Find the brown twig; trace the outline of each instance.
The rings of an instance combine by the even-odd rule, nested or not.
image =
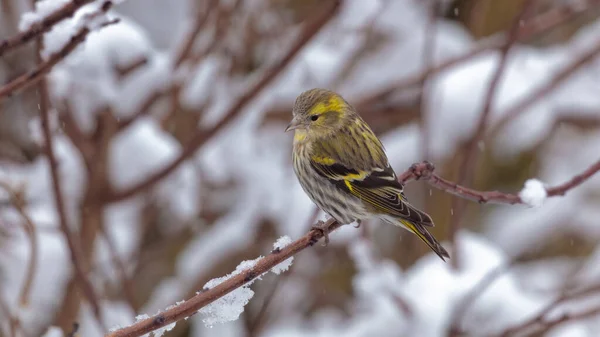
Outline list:
[[[187,317],[194,315],[201,308],[209,304],[267,272],[273,267],[299,252],[313,245],[323,237],[323,232],[316,230],[311,230],[309,233],[280,250],[272,252],[257,262],[254,267],[250,268],[214,287],[199,293],[193,297],[179,305],[146,319],[139,321],[131,326],[120,329],[105,335],[105,337],[137,337],[155,330]],[[342,225],[331,219],[326,222],[329,231],[334,231]]]
[[[83,27],[78,31],[62,49],[52,55],[45,61],[41,63],[34,69],[16,78],[1,86],[0,87],[0,99],[11,95],[17,91],[25,89],[39,82],[45,75],[51,71],[53,67],[64,59],[76,49],[86,38],[90,31],[88,27]],[[118,18],[108,22],[105,25],[113,24],[118,22]]]
[[[339,8],[341,1],[338,0],[330,2],[328,7],[310,23],[304,27],[303,31],[295,42],[279,62],[266,71],[264,77],[260,80],[238,99],[236,103],[225,113],[225,117],[220,120],[217,124],[210,129],[204,132],[197,132],[192,139],[183,149],[181,153],[177,158],[147,179],[121,191],[114,191],[105,196],[105,202],[116,202],[130,197],[152,186],[175,170],[182,163],[195,153],[206,141],[210,139],[240,114],[245,106],[267,86],[273,79],[279,75],[297,54],[321,29],[332,18]]]
[[[173,73],[177,73],[186,59],[191,66],[196,65],[218,45],[223,39],[223,32],[231,26],[228,20],[224,20],[220,14],[221,8],[217,8],[216,29],[215,36],[207,48],[197,55],[191,55],[193,44],[199,32],[208,20],[209,14],[209,10],[200,15],[195,25],[195,29],[193,29],[185,40],[177,57],[173,68]],[[177,107],[180,103],[176,101],[179,97],[179,94],[185,83],[178,81],[174,81],[169,87],[158,89],[152,93],[140,104],[140,108],[130,116],[122,119],[119,123],[119,130],[121,131],[125,129],[138,119],[149,114],[153,105],[162,98],[170,95],[172,106]],[[237,8],[240,4],[240,0],[238,0],[234,3],[233,8]]]
[[[191,31],[187,36],[185,41],[182,46],[175,59],[175,67],[179,67],[191,54],[192,49],[197,37],[202,30],[208,20],[209,15],[212,9],[216,7],[217,0],[209,0],[203,11],[198,12],[197,18]]]
[[[20,335],[16,331],[20,329],[22,333],[22,327],[21,327],[19,318],[15,315],[13,315],[11,309],[8,305],[4,297],[0,294],[0,310],[3,314],[6,322],[8,322],[9,328],[9,337],[16,337]]]
[[[52,183],[58,216],[59,216],[59,225],[66,239],[70,254],[71,260],[75,270],[75,274],[79,281],[78,283],[91,306],[95,317],[103,328],[104,326],[98,300],[93,289],[92,285],[86,276],[87,268],[81,254],[81,250],[70,229],[68,223],[65,204],[61,188],[61,180],[58,171],[58,162],[54,151],[52,133],[50,127],[50,118],[49,114],[50,106],[50,102],[47,84],[45,78],[42,77],[40,83],[40,110],[42,130],[50,169]]]
[[[596,284],[585,288],[574,291],[565,291],[545,307],[536,315],[518,325],[508,328],[499,334],[499,336],[504,337],[514,336],[526,331],[535,329],[535,328],[548,330],[557,325],[573,319],[581,319],[600,314],[600,307],[574,314],[566,313],[553,319],[546,319],[548,314],[564,303],[575,299],[592,295],[596,293],[600,292],[600,284]]]
[[[25,201],[23,193],[15,190],[7,183],[0,181],[0,188],[4,189],[9,195],[11,203],[15,208],[21,217],[24,231],[28,237],[30,242],[30,259],[26,271],[24,279],[25,280],[19,296],[19,301],[21,306],[27,306],[29,302],[29,298],[38,263],[38,249],[39,249],[36,231],[36,227],[31,218],[27,213],[25,209]]]
[[[465,187],[443,178],[434,173],[434,165],[426,161],[421,163],[413,164],[410,169],[399,176],[398,180],[404,184],[412,180],[425,180],[432,186],[443,191],[460,197],[468,200],[475,201],[481,204],[489,203],[504,204],[524,204],[519,195],[494,191],[479,191]],[[546,188],[547,197],[561,196],[565,195],[568,191],[580,185],[587,180],[600,171],[600,160],[562,184]]]
[[[402,79],[388,87],[386,89],[371,96],[365,100],[365,104],[372,102],[380,102],[392,93],[396,91],[406,90],[418,85],[427,77],[435,73],[439,73],[445,70],[480,56],[489,51],[501,48],[510,42],[507,36],[500,35],[496,35],[479,44],[471,51],[465,54],[450,58],[419,73]],[[593,8],[600,5],[600,0],[589,0],[585,5],[574,11],[571,5],[567,4],[561,6],[557,5],[546,12],[526,21],[519,29],[518,38],[518,42],[527,41],[543,34],[572,20],[576,16],[584,14]]]
[[[507,41],[500,50],[500,59],[495,72],[493,73],[490,84],[484,98],[484,104],[475,129],[470,139],[466,142],[465,149],[458,171],[458,184],[465,184],[470,185],[473,180],[473,171],[477,163],[478,154],[477,149],[479,141],[483,138],[491,111],[497,89],[506,67],[510,49],[519,40],[519,28],[523,20],[533,7],[535,0],[525,0],[522,9],[515,19],[507,35]],[[463,199],[453,198],[451,207],[454,211],[454,216],[450,218],[449,231],[449,236],[451,244],[456,245],[455,238],[459,230],[463,212],[466,205]],[[453,260],[453,266],[458,267],[459,259],[455,248],[455,256]]]
[[[60,112],[59,117],[62,123],[62,128],[64,132],[70,140],[73,145],[77,148],[82,157],[88,173],[90,172],[94,157],[94,150],[89,138],[81,129],[78,125],[75,119],[71,105],[67,99],[63,99],[64,110]]]
[[[275,279],[274,284],[269,287],[269,292],[265,297],[257,314],[248,325],[248,336],[259,336],[262,329],[270,317],[267,313],[270,306],[277,292],[281,287],[286,278],[289,277],[289,272]]]
[[[108,248],[109,253],[111,257],[111,260],[115,267],[119,275],[124,296],[125,300],[133,311],[137,310],[138,306],[136,302],[135,295],[135,287],[130,277],[128,276],[127,269],[123,260],[119,255],[116,245],[110,234],[107,229],[104,223],[100,227],[101,232],[105,238]]]
[[[486,274],[461,300],[452,312],[451,324],[449,334],[449,336],[459,336],[465,334],[461,326],[462,321],[466,313],[475,301],[478,298],[501,276],[505,274],[509,270],[513,263],[508,264],[499,266]]]
[[[489,133],[488,137],[493,138],[510,122],[526,111],[531,106],[554,90],[577,71],[587,64],[593,61],[600,53],[600,41],[593,48],[584,53],[578,58],[557,72],[546,84],[527,96],[510,108],[500,114],[503,117],[497,122]]]
[[[55,25],[61,21],[73,15],[78,9],[87,4],[92,2],[92,0],[73,0],[46,16],[40,21],[35,23],[27,30],[0,42],[0,56],[10,49],[26,44],[44,33],[49,31]]]

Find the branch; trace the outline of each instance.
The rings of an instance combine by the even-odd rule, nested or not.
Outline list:
[[[197,37],[202,30],[208,20],[209,15],[211,11],[215,7],[217,0],[210,0],[208,4],[205,7],[204,11],[199,12],[193,28],[187,36],[185,41],[182,46],[181,50],[177,54],[175,61],[175,67],[181,66],[185,60],[189,57]]]
[[[548,319],[547,315],[564,303],[579,298],[588,297],[596,293],[600,292],[600,284],[596,284],[579,290],[570,292],[564,291],[560,296],[550,303],[536,315],[527,320],[522,323],[504,330],[500,335],[502,337],[509,337],[529,330],[540,329],[548,330],[557,325],[573,319],[582,319],[600,314],[600,307],[599,307],[578,313],[565,313],[553,319]]]
[[[58,162],[54,150],[52,134],[50,127],[50,115],[49,117],[50,102],[47,84],[45,78],[41,77],[40,88],[40,110],[42,130],[50,169],[52,184],[59,221],[60,228],[66,239],[72,262],[75,270],[75,274],[79,282],[77,283],[86,297],[93,310],[93,312],[100,325],[103,326],[101,313],[98,300],[91,283],[86,276],[86,272],[89,270],[81,256],[81,250],[71,232],[68,222],[65,204],[61,188],[62,185],[60,176],[58,172]],[[83,30],[89,31],[86,27]]]
[[[509,52],[513,45],[518,41],[519,35],[519,30],[521,23],[534,6],[536,0],[525,0],[520,13],[516,16],[508,33],[506,42],[500,51],[500,59],[496,70],[492,76],[490,84],[484,98],[484,102],[482,111],[479,117],[475,131],[466,143],[464,154],[458,170],[459,174],[457,180],[459,184],[471,184],[473,175],[473,170],[477,163],[477,147],[478,143],[483,137],[491,111],[497,89],[506,68]],[[451,208],[455,210],[456,215],[450,219],[449,229],[450,235],[449,234],[450,241],[454,246],[456,233],[460,230],[462,215],[465,206],[464,199],[453,198]],[[454,266],[457,266],[459,259],[455,257],[453,261]]]
[[[51,71],[53,67],[64,59],[75,50],[78,45],[82,43],[91,31],[88,27],[83,27],[78,31],[62,49],[50,56],[47,60],[42,62],[34,69],[12,80],[0,87],[0,101],[3,97],[12,95],[16,91],[27,88],[39,82],[45,75]],[[107,1],[101,10],[106,11],[110,8],[111,2]],[[116,23],[120,20],[116,19],[103,24],[104,26]]]
[[[495,125],[490,132],[489,137],[495,137],[501,129],[505,127],[508,123],[516,118],[532,105],[550,93],[554,90],[567,79],[584,66],[593,61],[600,53],[600,41],[598,41],[593,48],[584,53],[578,58],[558,71],[546,84],[524,98],[513,106],[500,113],[502,117]]]
[[[250,268],[210,289],[199,293],[183,303],[147,319],[142,320],[130,326],[109,333],[104,337],[135,337],[140,336],[165,326],[182,319],[192,316],[200,309],[269,271],[270,269],[301,251],[313,245],[323,237],[323,233],[318,230],[312,230],[304,236],[279,251],[275,250],[257,262],[254,267]],[[342,226],[333,219],[329,219],[325,224],[330,232],[337,229]]]
[[[525,204],[518,195],[496,191],[479,191],[465,187],[441,177],[434,173],[434,165],[425,161],[425,162],[414,164],[407,171],[400,175],[398,180],[404,184],[412,180],[425,180],[432,186],[443,191],[468,200],[475,201],[481,204],[491,203],[500,204]],[[600,171],[600,159],[578,175],[576,175],[565,183],[552,187],[546,187],[547,197],[561,196],[565,195],[568,191],[580,185],[595,174]]]
[[[465,331],[461,327],[462,321],[468,310],[473,304],[498,278],[506,273],[512,266],[512,260],[509,264],[501,265],[484,275],[478,283],[466,293],[455,307],[451,315],[451,323],[449,337],[465,335]]]
[[[501,48],[506,45],[509,41],[508,37],[503,35],[497,35],[488,39],[476,46],[473,50],[468,53],[451,58],[441,62],[439,64],[407,78],[404,78],[393,84],[384,90],[371,96],[365,100],[364,104],[369,104],[372,102],[380,102],[395,91],[400,91],[409,89],[420,84],[429,76],[478,57],[486,52]],[[584,5],[574,10],[572,5],[567,4],[555,6],[546,12],[526,21],[519,29],[519,42],[527,41],[539,36],[570,21],[579,15],[584,15],[594,8],[600,6],[600,0],[589,0]]]
[[[24,279],[25,280],[19,296],[20,305],[27,306],[29,302],[29,298],[38,263],[38,251],[39,247],[36,232],[36,227],[31,218],[27,213],[25,209],[25,204],[26,204],[23,192],[14,189],[7,183],[0,181],[0,188],[4,189],[9,195],[10,200],[22,219],[23,228],[30,242],[30,257],[26,272]]]
[[[198,310],[258,277],[283,261],[318,242],[324,236],[320,230],[312,230],[280,251],[274,251],[261,260],[252,268],[248,269],[213,288],[200,293],[181,304],[149,318],[138,322],[130,326],[109,333],[104,337],[137,337],[195,314]],[[481,192],[466,188],[444,179],[433,173],[435,167],[429,162],[414,164],[406,171],[399,176],[399,181],[403,184],[416,180],[425,180],[431,185],[444,191],[464,198],[482,203],[489,203],[494,202],[516,204],[521,203],[519,196],[497,192]],[[549,197],[563,195],[566,191],[579,185],[600,170],[600,161],[599,161],[581,174],[576,176],[566,183],[547,189]],[[330,218],[326,223],[329,233],[336,230],[343,225]],[[493,275],[485,278],[474,297],[485,289],[486,285],[492,281],[497,275]],[[570,294],[570,298],[581,296],[580,292]]]
[[[18,47],[31,41],[35,38],[52,29],[52,27],[61,21],[73,15],[78,9],[87,4],[92,2],[94,0],[74,0],[59,8],[45,17],[40,21],[34,24],[27,30],[18,34],[15,36],[4,40],[0,42],[0,56],[10,49]]]
[[[341,4],[340,0],[330,1],[329,7],[327,8],[311,22],[305,26],[299,37],[280,61],[273,66],[266,72],[265,76],[252,87],[242,96],[237,101],[225,114],[225,117],[220,120],[215,126],[205,132],[197,132],[190,142],[184,147],[180,155],[169,164],[145,180],[134,185],[122,191],[115,191],[105,196],[105,202],[115,202],[123,200],[149,188],[168,175],[176,169],[182,163],[190,157],[206,142],[226,126],[241,113],[244,107],[281,73],[290,62],[298,53],[321,29],[334,16]]]

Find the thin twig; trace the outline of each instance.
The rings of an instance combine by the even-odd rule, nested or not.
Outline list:
[[[26,44],[46,32],[50,31],[54,25],[67,18],[72,16],[78,9],[87,4],[92,2],[92,0],[73,0],[44,17],[41,21],[35,23],[27,30],[22,32],[17,35],[0,42],[0,56],[10,49]]]
[[[6,191],[9,195],[11,202],[21,217],[24,231],[29,239],[30,247],[30,259],[26,271],[24,279],[25,280],[19,296],[19,301],[21,306],[27,306],[29,302],[29,298],[38,263],[38,240],[36,232],[36,227],[31,218],[25,210],[25,199],[23,193],[15,190],[7,183],[0,181],[0,187]]]
[[[472,288],[469,291],[462,299],[455,308],[452,313],[450,332],[450,336],[458,336],[464,334],[461,324],[464,317],[469,308],[472,306],[476,299],[480,297],[497,279],[508,271],[512,265],[510,262],[509,264],[501,265],[489,272]]]
[[[45,78],[42,77],[40,83],[40,112],[43,135],[46,147],[46,154],[48,159],[57,211],[59,218],[59,225],[66,239],[70,254],[71,260],[75,270],[75,275],[80,281],[76,283],[81,287],[83,292],[91,306],[96,319],[102,327],[104,326],[98,300],[93,289],[92,285],[85,275],[88,269],[82,257],[81,250],[70,229],[68,223],[65,204],[61,188],[61,180],[58,171],[58,162],[54,151],[52,133],[50,127],[50,118],[49,114],[50,106],[48,88]]]
[[[225,117],[220,120],[217,124],[210,129],[204,132],[197,132],[191,140],[183,149],[181,153],[177,158],[147,179],[121,191],[114,191],[105,196],[105,202],[116,202],[130,197],[140,192],[149,188],[175,170],[182,163],[195,153],[202,145],[226,126],[242,112],[244,107],[281,73],[302,48],[317,34],[326,23],[330,21],[339,8],[341,1],[338,0],[329,2],[332,4],[319,15],[317,15],[315,20],[306,25],[299,37],[281,60],[269,69],[261,80],[259,81],[244,94],[237,101],[225,114]]]
[[[197,37],[202,30],[208,20],[209,15],[214,7],[216,7],[217,0],[210,0],[203,10],[198,13],[197,18],[191,31],[187,36],[185,41],[182,46],[175,59],[175,67],[179,67],[191,54],[192,49]]]
[[[16,78],[1,86],[0,87],[0,100],[5,97],[14,94],[16,91],[25,89],[37,83],[51,71],[53,67],[64,59],[76,49],[86,38],[91,31],[88,27],[83,27],[78,31],[62,49],[52,55],[45,61],[41,63],[34,69]],[[119,19],[115,19],[106,23],[104,26],[117,23]]]
[[[548,80],[546,84],[541,87],[534,92],[528,95],[520,101],[505,111],[499,113],[502,117],[489,132],[488,137],[491,138],[496,137],[501,130],[510,122],[526,111],[527,109],[553,91],[567,79],[584,66],[593,61],[600,53],[600,41],[598,41],[593,48],[584,53],[578,58],[558,71],[552,78]]]
[[[471,51],[465,54],[453,57],[419,73],[399,80],[382,91],[370,96],[363,104],[368,104],[371,102],[380,102],[392,93],[398,91],[406,90],[419,85],[424,79],[432,74],[439,73],[445,70],[471,60],[482,55],[487,52],[501,48],[510,42],[506,35],[496,35],[479,44]],[[568,22],[579,15],[585,14],[595,7],[600,6],[600,0],[589,0],[585,5],[573,10],[572,6],[568,4],[560,6],[556,6],[546,12],[526,21],[519,29],[519,37],[518,42],[528,41]]]
[[[135,337],[140,336],[195,314],[203,307],[226,295],[236,289],[253,280],[268,271],[275,266],[301,251],[312,246],[323,237],[323,232],[316,230],[311,230],[309,233],[280,250],[275,250],[260,260],[252,267],[214,287],[199,293],[183,303],[147,319],[142,320],[130,326],[109,333],[104,337]],[[331,218],[326,223],[330,232],[337,229],[342,226]]]
[[[125,300],[133,311],[137,310],[138,306],[136,302],[135,295],[135,287],[130,277],[128,276],[127,269],[123,260],[118,253],[116,245],[110,234],[107,229],[104,223],[99,227],[106,241],[111,260],[115,267],[119,275],[124,296]]]
[[[496,70],[492,76],[490,84],[484,98],[484,105],[474,132],[470,138],[466,143],[463,157],[458,170],[458,184],[465,184],[470,185],[473,180],[473,171],[477,163],[478,153],[477,149],[479,141],[483,138],[494,101],[497,88],[506,68],[509,52],[512,47],[519,39],[519,28],[524,18],[530,11],[535,3],[535,0],[526,0],[520,12],[515,19],[507,35],[507,43],[500,50],[500,59]],[[456,246],[455,238],[459,230],[463,212],[466,204],[463,199],[453,198],[451,207],[454,211],[454,216],[450,218],[449,231],[449,237],[452,244]],[[453,260],[454,267],[457,267],[460,259],[456,257],[457,251],[455,248],[455,256]]]
[[[17,334],[17,330],[21,330],[22,333],[22,327],[21,327],[19,318],[15,315],[13,315],[11,310],[2,294],[0,294],[0,311],[4,314],[5,318],[5,322],[7,322],[9,326],[9,337],[15,337],[20,336]]]
[[[460,197],[468,200],[475,201],[481,204],[491,203],[500,204],[522,204],[524,203],[518,195],[496,191],[479,191],[465,187],[441,177],[434,173],[434,166],[428,162],[423,162],[412,165],[409,170],[400,175],[398,180],[404,184],[412,180],[425,180],[432,186],[443,191]],[[546,188],[547,196],[549,197],[562,196],[572,189],[580,185],[587,180],[600,171],[600,159],[584,171],[574,176],[565,183],[551,187]]]
[[[514,336],[526,331],[534,329],[538,326],[538,329],[547,329],[572,319],[580,319],[589,317],[595,315],[600,314],[600,308],[596,308],[591,310],[582,312],[577,314],[572,314],[566,313],[554,319],[546,319],[548,314],[564,303],[582,297],[588,297],[599,292],[600,292],[600,284],[596,284],[585,288],[569,292],[570,291],[565,291],[553,301],[545,307],[536,315],[518,325],[508,328],[499,334],[499,336],[504,337]]]

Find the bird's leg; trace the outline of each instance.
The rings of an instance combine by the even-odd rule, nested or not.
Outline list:
[[[316,224],[311,227],[311,229],[321,232],[324,238],[324,242],[323,246],[327,246],[329,243],[329,229],[327,223],[323,221],[319,220]]]
[[[356,219],[356,225],[353,227],[357,228],[360,228],[362,220],[358,219],[357,221]]]

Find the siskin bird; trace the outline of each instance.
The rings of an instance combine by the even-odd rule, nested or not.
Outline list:
[[[293,153],[293,167],[303,189],[317,206],[342,224],[347,224],[371,218],[378,218],[392,224],[405,228],[415,234],[429,246],[442,260],[450,257],[448,253],[426,228],[434,226],[431,217],[408,203],[403,192],[403,187],[389,163],[381,142],[349,103],[337,93],[328,90],[315,88],[304,92],[296,99],[293,109],[293,118],[285,131],[294,130]],[[321,223],[314,228],[322,231],[327,242],[327,228]]]

